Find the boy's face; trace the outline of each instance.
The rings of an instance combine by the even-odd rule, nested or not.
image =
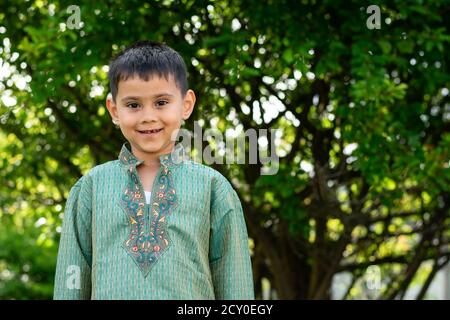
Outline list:
[[[177,132],[181,125],[182,121],[188,119],[193,110],[195,102],[195,95],[192,90],[188,90],[184,98],[172,75],[168,79],[154,75],[146,81],[136,76],[119,81],[117,94],[115,102],[108,96],[106,104],[112,117],[119,125],[124,136],[130,143],[133,152],[139,159],[152,161],[156,160],[159,155],[171,152],[174,145]],[[142,132],[155,129],[161,130],[156,133]]]

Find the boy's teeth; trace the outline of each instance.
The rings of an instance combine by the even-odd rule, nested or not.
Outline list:
[[[158,130],[148,130],[146,131],[142,131],[140,132],[147,133],[154,133],[160,131]]]

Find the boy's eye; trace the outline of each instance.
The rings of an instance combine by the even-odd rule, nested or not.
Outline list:
[[[165,100],[160,100],[156,102],[156,104],[159,108],[159,106],[163,106],[169,102]]]
[[[127,104],[127,107],[130,108],[134,109],[139,107],[139,104],[137,103],[131,103]]]

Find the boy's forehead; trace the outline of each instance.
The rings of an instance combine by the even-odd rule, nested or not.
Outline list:
[[[145,78],[141,77],[138,75],[133,75],[119,80],[118,87],[118,96],[140,95],[151,96],[155,94],[167,93],[171,95],[175,95],[179,89],[176,83],[175,78],[171,75],[163,76],[165,75],[152,74]]]

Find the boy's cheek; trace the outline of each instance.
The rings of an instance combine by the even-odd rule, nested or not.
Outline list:
[[[127,129],[133,129],[135,128],[137,123],[138,123],[138,119],[135,119],[135,117],[131,117],[126,115],[120,119],[122,121],[120,121],[123,127]]]

